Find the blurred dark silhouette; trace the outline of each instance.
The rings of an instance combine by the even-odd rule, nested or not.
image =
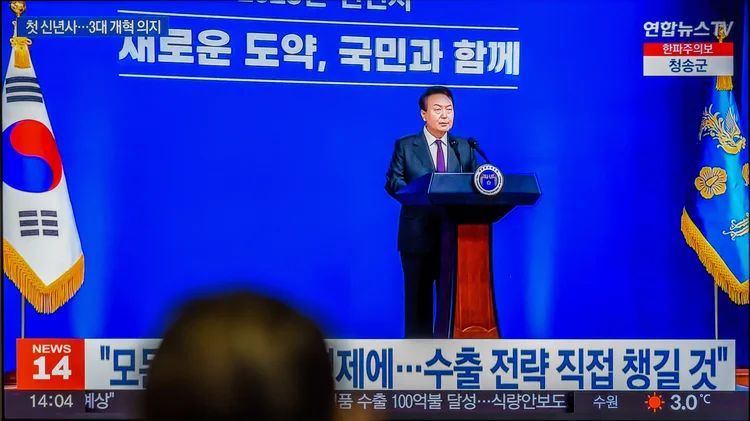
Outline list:
[[[183,308],[167,331],[150,367],[144,402],[144,419],[156,421],[189,419],[193,420],[332,421],[338,417],[335,408],[332,369],[323,335],[314,322],[283,303],[245,291],[238,291],[193,300]]]

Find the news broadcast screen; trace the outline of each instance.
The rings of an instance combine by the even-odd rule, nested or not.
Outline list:
[[[181,403],[152,398],[163,385],[175,395],[209,371],[219,379],[193,397],[182,396],[186,409],[233,400],[217,391],[234,381],[219,374],[239,372],[224,350],[238,349],[243,329],[271,332],[290,346],[260,341],[236,353],[238,358],[275,358],[314,347],[325,369],[322,407],[348,419],[421,420],[564,419],[748,419],[748,273],[750,268],[748,129],[748,0],[643,1],[323,0],[230,0],[222,1],[2,1],[3,232],[2,345],[4,419],[151,419]],[[229,289],[247,290],[298,315],[296,328],[321,334],[294,334],[272,313],[252,304],[203,306],[196,304]],[[203,308],[209,328],[190,336],[195,346],[166,345],[183,308]],[[236,399],[250,411],[292,392],[266,385],[249,374],[240,377],[258,389]],[[260,365],[285,369],[265,380],[312,379],[305,369],[267,362]],[[151,367],[175,365],[173,390]],[[296,407],[290,397],[284,411],[318,408],[311,398]]]

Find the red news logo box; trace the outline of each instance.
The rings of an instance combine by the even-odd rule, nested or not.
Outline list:
[[[81,339],[17,339],[17,389],[22,390],[85,390],[85,341]]]

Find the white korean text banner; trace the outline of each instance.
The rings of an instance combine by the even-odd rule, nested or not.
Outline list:
[[[692,340],[328,340],[329,350],[337,390],[591,390],[722,390],[731,391],[735,389],[735,341]],[[141,389],[147,380],[147,368],[161,340],[155,339],[86,339],[85,344],[85,388],[89,390],[122,389]]]

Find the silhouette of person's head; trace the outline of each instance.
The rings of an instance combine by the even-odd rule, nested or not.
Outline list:
[[[333,421],[335,412],[332,371],[324,338],[315,323],[283,303],[248,292],[234,292],[198,299],[186,305],[168,330],[150,366],[144,407],[146,419],[157,421],[173,419],[267,421]]]

